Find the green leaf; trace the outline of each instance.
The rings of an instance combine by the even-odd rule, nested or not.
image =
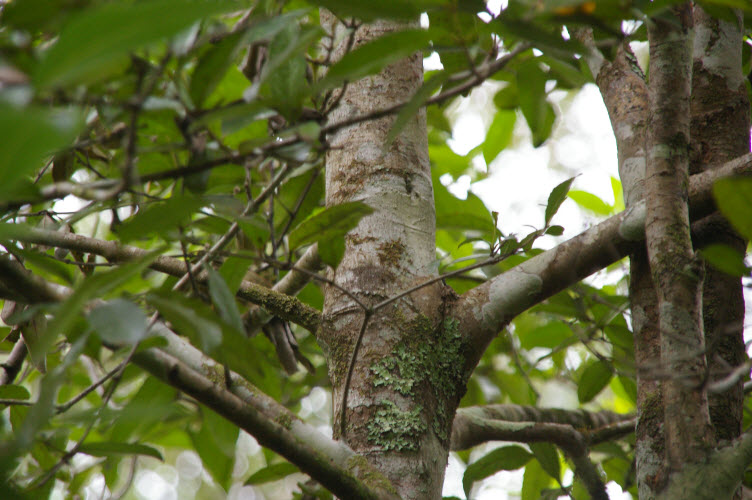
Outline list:
[[[230,256],[225,260],[219,270],[219,273],[223,279],[232,294],[235,295],[239,289],[240,285],[249,266],[249,261],[243,258]]]
[[[537,443],[530,443],[530,447],[535,457],[538,461],[544,471],[558,482],[560,482],[560,467],[559,456],[555,446],[549,443],[543,442]]]
[[[466,200],[461,200],[454,196],[438,179],[434,179],[434,193],[436,212],[436,229],[458,230],[474,230],[489,235],[489,239],[495,237],[496,231],[492,216],[479,197],[469,191]]]
[[[70,15],[73,5],[64,0],[25,0],[22,2],[10,2],[3,7],[3,24],[24,29],[31,32],[59,29],[60,23]]]
[[[752,239],[752,178],[744,177],[737,177],[717,180],[713,187],[713,192],[718,208],[740,234],[747,240]]]
[[[550,22],[545,26],[539,23],[529,22],[515,14],[519,12],[515,9],[507,9],[490,23],[503,39],[518,37],[528,40],[541,50],[554,54],[568,57],[577,52],[583,53],[581,44],[573,39],[563,40],[561,30],[557,30],[555,24]],[[568,0],[563,0],[568,5],[573,4]]]
[[[360,220],[365,216],[373,213],[373,209],[369,206],[362,202],[347,202],[342,204],[331,206],[309,217],[292,230],[289,235],[289,246],[293,249],[319,241],[327,241],[344,236],[347,232],[356,227]]]
[[[612,324],[606,325],[603,330],[606,335],[613,345],[630,354],[630,357],[633,356],[634,341],[632,333],[625,325]]]
[[[429,156],[431,161],[432,169],[436,172],[438,177],[446,173],[450,174],[455,180],[466,172],[472,166],[471,159],[468,155],[460,155],[454,152],[447,144],[442,142],[441,144],[429,144]]]
[[[88,321],[104,342],[114,345],[135,345],[146,337],[148,320],[140,308],[134,303],[124,299],[115,299],[96,307],[88,314]]]
[[[494,99],[494,104],[499,110],[512,111],[519,107],[519,94],[516,81],[509,83],[495,94]]]
[[[601,391],[609,382],[613,374],[610,366],[602,361],[596,359],[586,366],[582,372],[578,385],[577,395],[580,403],[585,403],[590,401],[598,395]]]
[[[238,4],[230,0],[201,1],[197,0],[152,0],[143,2],[108,2],[86,10],[75,16],[62,30],[56,43],[45,52],[34,76],[34,82],[40,87],[65,86],[75,84],[93,82],[107,76],[127,63],[127,53],[174,35],[202,18],[221,12],[238,8]]]
[[[701,249],[700,252],[704,259],[714,267],[719,270],[732,276],[741,277],[750,274],[750,267],[745,264],[744,255],[736,249],[724,244],[711,244]]]
[[[147,294],[147,301],[156,307],[159,311],[172,325],[177,332],[186,336],[193,345],[209,356],[226,365],[232,370],[252,381],[261,372],[272,369],[262,357],[254,357],[254,363],[248,363],[248,356],[257,350],[245,333],[243,329],[239,329],[227,322],[201,301],[166,292]]]
[[[209,266],[205,266],[208,273],[209,292],[213,303],[223,320],[234,327],[237,331],[243,331],[244,329],[242,320],[236,304],[235,297],[222,277],[219,273]]]
[[[572,333],[569,327],[564,322],[556,321],[551,321],[542,326],[520,335],[520,344],[522,348],[528,350],[535,347],[554,348],[560,346],[563,342],[572,337]]]
[[[259,470],[253,474],[245,481],[244,485],[256,485],[279,480],[299,471],[299,467],[287,462],[281,463],[273,464]]]
[[[195,448],[201,458],[204,465],[209,471],[216,482],[225,489],[229,489],[232,479],[232,472],[235,455],[235,449],[239,433],[238,427],[212,411],[202,407],[203,413],[203,422],[199,431],[189,433]]]
[[[496,448],[478,460],[468,465],[463,477],[463,487],[466,495],[469,499],[471,489],[474,482],[481,480],[492,475],[501,470],[515,470],[521,468],[533,458],[533,455],[520,446],[513,445]]]
[[[174,196],[163,202],[153,203],[122,223],[117,229],[117,233],[124,242],[140,238],[145,238],[155,233],[166,237],[168,231],[176,229],[178,225],[186,223],[195,212],[205,204],[201,198],[189,195]]]
[[[611,180],[612,191],[614,198],[615,202],[613,207],[615,212],[619,212],[625,210],[625,204],[623,194],[622,184],[620,180],[612,176],[610,180]]]
[[[384,149],[388,149],[394,140],[436,90],[445,82],[450,75],[443,72],[433,76],[421,86],[413,96],[402,108],[395,119],[385,141]]]
[[[555,114],[552,107],[547,101],[545,87],[547,76],[539,67],[535,60],[519,66],[517,74],[517,86],[519,94],[520,106],[533,136],[533,146],[538,147],[549,137],[555,118]]]
[[[28,400],[30,397],[30,393],[25,387],[17,385],[4,385],[0,387],[0,399]]]
[[[497,371],[493,376],[494,381],[501,393],[508,397],[512,403],[523,405],[535,405],[535,395],[527,381],[520,375],[508,373],[501,371]]]
[[[174,415],[177,405],[175,401],[177,391],[154,377],[147,377],[136,393],[119,413],[113,423],[109,439],[113,441],[125,442],[134,440],[153,432],[160,422]]]
[[[344,238],[337,238],[327,241],[319,241],[318,252],[322,261],[333,268],[336,268],[344,255],[345,247],[345,243]]]
[[[529,462],[525,468],[521,493],[521,500],[540,500],[542,490],[548,487],[551,483],[551,478],[543,469],[537,460]]]
[[[747,11],[752,11],[752,7],[747,0],[704,0],[700,2],[698,2],[706,8],[707,8],[713,5],[718,6],[727,7],[735,9],[744,9]]]
[[[164,462],[162,454],[156,448],[142,444],[134,443],[108,442],[84,442],[81,446],[79,451],[92,456],[102,457],[106,457],[124,455],[138,455],[149,456]]]
[[[196,300],[177,296],[173,294],[151,294],[146,297],[148,302],[156,307],[164,318],[169,321],[177,332],[188,337],[192,344],[206,354],[211,356],[222,343],[222,327],[218,322],[211,319],[211,311],[202,303]]]
[[[494,119],[487,133],[482,149],[483,154],[486,164],[489,165],[498,155],[498,154],[510,144],[513,136],[514,127],[516,120],[516,111],[501,110],[496,112]]]
[[[545,225],[548,226],[554,216],[566,198],[573,181],[574,181],[574,176],[556,186],[551,192],[549,196],[545,212]]]
[[[308,91],[308,82],[306,78],[306,64],[305,53],[309,47],[319,35],[319,30],[308,30],[301,33],[301,29],[295,24],[290,24],[276,35],[269,46],[270,65],[264,68],[263,77],[265,84],[265,93],[270,96],[269,105],[279,110],[281,114],[289,120],[295,120],[299,114],[304,99]]]
[[[189,93],[195,106],[200,107],[220,82],[240,51],[245,45],[246,34],[241,32],[230,35],[211,48],[201,56],[191,77]]]
[[[556,78],[559,88],[572,89],[581,87],[588,82],[588,79],[581,69],[572,64],[574,60],[570,63],[553,57],[544,56],[540,59],[549,67],[549,78],[553,77]]]
[[[341,85],[344,81],[353,81],[378,72],[387,65],[400,60],[426,47],[431,39],[429,32],[421,29],[410,29],[387,34],[369,42],[344,55],[340,60],[331,67],[324,78],[319,82],[318,89],[326,89]]]
[[[605,216],[609,215],[614,211],[614,207],[609,205],[594,194],[585,191],[577,190],[573,190],[568,193],[568,196],[580,206],[596,214]]]
[[[258,214],[248,216],[235,218],[243,232],[245,238],[244,243],[244,248],[249,248],[264,249],[270,237],[270,231],[268,222]]]
[[[33,171],[42,168],[44,159],[58,149],[70,144],[79,132],[83,123],[78,114],[70,111],[66,112],[33,107],[19,108],[0,103],[0,162],[0,199],[11,200],[24,194],[19,191],[22,180]]]
[[[614,378],[618,383],[624,393],[631,403],[635,406],[637,399],[637,387],[636,383],[634,379],[621,376]]]
[[[60,278],[65,285],[73,285],[74,279],[73,267],[55,259],[47,253],[42,253],[34,249],[24,250],[26,249],[18,249],[13,251],[23,259],[24,265],[33,272],[40,275],[46,279],[48,275]]]
[[[88,339],[88,335],[84,334],[71,344],[62,362],[49,371],[43,378],[37,392],[36,404],[20,412],[24,416],[21,425],[14,425],[14,441],[5,445],[4,453],[6,458],[17,451],[28,450],[54,412],[54,406],[59,387],[65,382],[68,369],[78,360]],[[18,411],[18,407],[11,407],[11,417],[14,409]]]
[[[49,321],[46,329],[38,339],[36,347],[40,353],[47,353],[60,333],[67,333],[80,317],[82,309],[90,300],[101,297],[120,286],[134,276],[145,270],[152,261],[157,258],[161,250],[150,252],[138,259],[122,264],[118,267],[108,271],[96,273],[89,277],[63,302],[55,307],[55,316]]]

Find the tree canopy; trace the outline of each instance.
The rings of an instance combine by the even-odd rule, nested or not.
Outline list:
[[[378,497],[394,490],[351,449],[326,435],[346,436],[345,407],[360,371],[355,362],[369,321],[417,291],[442,285],[441,304],[458,304],[437,323],[400,317],[416,340],[395,341],[393,356],[369,360],[371,383],[406,397],[425,384],[461,408],[439,402],[431,420],[385,400],[366,430],[372,445],[406,454],[416,447],[415,435],[431,432],[467,466],[462,481],[465,494],[497,471],[524,469],[520,498],[597,498],[611,480],[637,498],[635,461],[638,370],[627,257],[644,247],[646,216],[657,213],[649,197],[621,192],[630,179],[613,180],[613,204],[565,182],[538,184],[549,195],[537,221],[524,234],[505,231],[504,220],[515,215],[492,212],[471,190],[461,199],[448,186],[465,176],[472,183],[488,178],[491,163],[515,142],[514,127],[527,126],[535,148],[549,141],[562,109],[549,96],[597,83],[613,117],[631,104],[609,97],[602,67],[622,65],[657,86],[659,72],[631,54],[681,1],[508,1],[499,10],[481,0],[255,0],[48,1],[12,0],[0,6],[0,296],[3,300],[0,352],[0,497],[45,498],[52,494],[137,498],[136,478],[170,463],[179,497],[213,498],[246,485],[272,499],[293,491],[294,498]],[[424,114],[430,175],[396,174],[408,196],[432,185],[435,214],[435,254],[413,282],[395,277],[401,291],[381,296],[339,286],[333,272],[368,235],[352,232],[380,210],[356,195],[369,187],[342,168],[332,181],[331,154],[346,149],[338,135],[386,118],[384,140],[347,158],[353,165],[405,143]],[[696,171],[685,183],[692,220],[718,209],[746,242],[752,237],[752,186],[749,147],[712,162],[720,169]],[[415,92],[395,105],[372,90],[373,108],[369,113],[349,113],[349,92],[358,81],[376,81],[407,59],[436,53],[442,69],[426,71]],[[464,155],[452,149],[451,105],[482,86],[493,109],[484,140]],[[324,303],[334,292],[348,297],[364,318],[349,359],[337,353]],[[745,36],[737,71],[748,76],[752,65],[752,8],[746,0],[709,0],[695,3],[712,18],[740,26]],[[708,267],[737,278],[750,276],[744,245],[714,240],[700,250]],[[599,222],[578,237],[557,221],[556,213],[569,197]],[[378,246],[375,256],[384,268],[419,262],[419,251],[396,239]],[[576,411],[541,408],[542,390],[570,391],[580,406]],[[746,357],[712,383],[742,384],[750,371]],[[361,28],[400,25],[365,40]],[[544,252],[540,239],[547,235],[565,243]],[[433,224],[433,215],[412,214],[417,228]],[[581,281],[601,268],[612,271],[604,281]],[[493,303],[480,320],[473,304]],[[747,78],[736,84],[752,97],[752,86]],[[526,443],[474,448],[490,441]],[[345,383],[332,397],[332,380]],[[621,156],[628,149],[616,131]],[[653,379],[666,375],[654,366]]]

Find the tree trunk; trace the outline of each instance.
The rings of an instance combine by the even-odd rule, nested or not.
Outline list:
[[[464,385],[460,379],[450,380],[451,370],[439,374],[442,364],[453,361],[441,356],[458,347],[451,328],[444,328],[441,283],[430,285],[375,310],[374,305],[435,276],[435,216],[424,110],[420,111],[388,148],[384,145],[394,117],[366,121],[339,131],[328,138],[331,148],[326,157],[326,193],[328,206],[360,200],[374,209],[346,237],[343,260],[330,276],[333,283],[326,287],[322,326],[319,337],[328,355],[329,373],[333,388],[335,437],[343,439],[392,481],[404,499],[434,499],[440,497],[447,457],[452,418],[458,402],[458,389]],[[385,68],[380,74],[347,84],[343,96],[333,96],[337,106],[330,116],[331,122],[367,114],[407,101],[423,83],[422,55],[418,53]],[[382,21],[358,27],[353,39],[353,48],[401,26]],[[340,35],[344,27],[326,14],[322,23]],[[341,57],[349,36],[334,36],[341,40],[334,57]]]
[[[741,13],[736,13],[738,21],[734,23],[710,17],[699,5],[694,6],[695,33],[693,64],[693,83],[691,105],[691,127],[690,174],[718,166],[723,162],[749,152],[750,148],[749,122],[749,104],[742,71],[742,52],[743,38]],[[744,303],[740,278],[726,274],[711,267],[707,267],[703,293],[703,315],[706,344],[708,348],[708,366],[712,382],[731,375],[746,359],[743,336]],[[742,421],[743,379],[739,377],[727,390],[709,394],[709,409],[716,440],[730,440],[740,436]],[[701,248],[712,243],[724,243],[744,255],[746,244],[720,214],[714,214],[693,224],[695,248]]]

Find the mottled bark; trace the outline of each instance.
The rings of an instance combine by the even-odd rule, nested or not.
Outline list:
[[[448,452],[451,421],[465,383],[459,376],[460,343],[455,328],[442,322],[442,287],[438,282],[368,314],[363,310],[435,275],[435,220],[425,118],[421,110],[390,145],[385,144],[394,116],[362,122],[342,129],[327,137],[331,147],[326,156],[326,199],[329,206],[351,201],[361,201],[375,209],[346,236],[344,258],[330,277],[336,285],[326,287],[322,326],[318,337],[328,355],[329,373],[333,388],[335,437],[342,439],[388,477],[405,499],[434,499],[440,496]],[[423,82],[422,56],[418,53],[385,68],[381,73],[347,84],[328,120],[332,122],[366,114],[408,101]],[[353,48],[401,27],[393,23],[381,21],[361,26],[353,36]],[[324,13],[322,24],[339,32],[343,26]],[[340,35],[341,45],[335,50],[334,59],[341,57],[349,37]]]
[[[666,483],[665,444],[663,429],[664,411],[661,384],[655,373],[660,364],[661,351],[658,314],[658,303],[647,258],[646,246],[642,245],[630,257],[629,291],[637,377],[637,408],[638,414],[635,443],[636,477],[640,498],[647,500],[654,498]],[[646,156],[645,144],[648,116],[648,91],[644,76],[627,43],[620,47],[613,61],[606,61],[593,45],[592,36],[580,36],[590,49],[587,59],[608,111],[618,150],[618,166],[626,206],[631,207],[644,198]]]
[[[672,376],[664,381],[663,390],[664,410],[664,433],[669,470],[673,473],[679,471],[688,464],[698,463],[704,459],[713,441],[708,412],[707,396],[702,381],[706,371],[705,348],[702,326],[702,290],[703,270],[702,261],[694,254],[690,234],[688,203],[692,19],[691,5],[686,3],[677,6],[658,17],[652,18],[648,26],[651,68],[649,86],[649,112],[645,195],[647,210],[645,229],[650,269],[658,297],[662,368]]]
[[[485,422],[494,421],[502,425],[512,423],[556,424],[569,427],[586,435],[591,444],[590,436],[600,436],[601,432],[607,433],[611,431],[624,435],[633,432],[635,424],[633,416],[617,414],[609,411],[590,412],[583,410],[569,410],[554,408],[540,408],[508,404],[497,404],[493,405],[464,407],[458,410],[454,420],[450,447],[454,450],[463,450],[491,440],[499,439],[495,429],[485,428]],[[513,429],[514,425],[506,428]]]
[[[488,345],[496,336],[515,316],[595,272],[631,254],[642,246],[645,236],[645,201],[640,201],[623,212],[596,225],[573,238],[524,262],[463,294],[459,299],[450,304],[450,316],[458,321],[459,330],[469,343],[465,370],[472,371]],[[692,219],[701,218],[715,210],[712,194],[712,185],[715,180],[736,175],[746,175],[752,167],[752,154],[748,154],[726,163],[720,170],[713,170],[692,176],[689,186]]]
[[[693,55],[693,77],[691,109],[690,173],[714,168],[726,161],[750,151],[749,117],[749,104],[742,71],[743,28],[741,14],[736,12],[737,22],[731,22],[711,17],[698,4],[694,8],[695,35]],[[709,266],[706,270],[703,292],[703,318],[711,382],[725,377],[746,359],[743,337],[744,303],[740,278],[728,275]],[[730,440],[739,436],[742,422],[743,382],[741,377],[729,390],[709,395],[709,409],[715,437],[720,440]],[[718,213],[692,224],[697,234],[710,236],[704,239],[694,239],[696,249],[712,243],[723,243],[743,254],[747,245]]]
[[[229,371],[159,322],[151,328],[151,334],[164,340],[164,345],[159,348],[146,348],[132,354],[134,362],[160,380],[182,391],[226,418],[253,436],[264,446],[276,452],[315,478],[331,491],[343,498],[366,498],[377,500],[398,498],[388,480],[366,464],[348,447],[342,443],[334,442],[237,374]],[[24,303],[33,304],[62,302],[71,296],[73,290],[49,283],[26,271],[20,264],[9,259],[0,259],[0,282],[10,283],[24,291]],[[110,349],[122,349],[121,345],[104,345]],[[102,303],[96,300],[91,305]]]

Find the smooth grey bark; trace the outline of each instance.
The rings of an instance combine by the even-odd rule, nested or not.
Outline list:
[[[645,202],[641,201],[623,212],[608,219],[565,242],[530,259],[502,274],[470,290],[450,304],[449,316],[459,321],[459,328],[468,343],[466,369],[472,371],[488,345],[502,328],[518,314],[593,273],[627,256],[644,243],[645,234]],[[689,183],[690,217],[696,219],[706,216],[715,210],[711,184],[717,179],[740,175],[752,168],[752,154],[746,154],[726,163],[722,168],[711,170],[692,176]]]
[[[434,499],[440,496],[447,459],[451,421],[464,380],[447,380],[437,385],[429,376],[429,358],[434,358],[443,341],[442,284],[436,283],[375,310],[374,305],[435,276],[435,215],[424,109],[420,111],[390,145],[385,142],[395,117],[389,116],[357,123],[326,136],[330,147],[326,156],[326,200],[328,206],[359,200],[373,208],[345,238],[344,257],[330,276],[332,284],[326,286],[322,322],[318,337],[327,355],[334,405],[334,433],[390,479],[404,499]],[[422,55],[418,53],[386,67],[378,74],[348,84],[331,99],[337,105],[327,117],[332,124],[407,102],[423,83]],[[359,26],[353,34],[344,34],[345,27],[325,12],[321,23],[339,41],[332,58],[336,61],[348,50],[405,26],[384,20]]]

